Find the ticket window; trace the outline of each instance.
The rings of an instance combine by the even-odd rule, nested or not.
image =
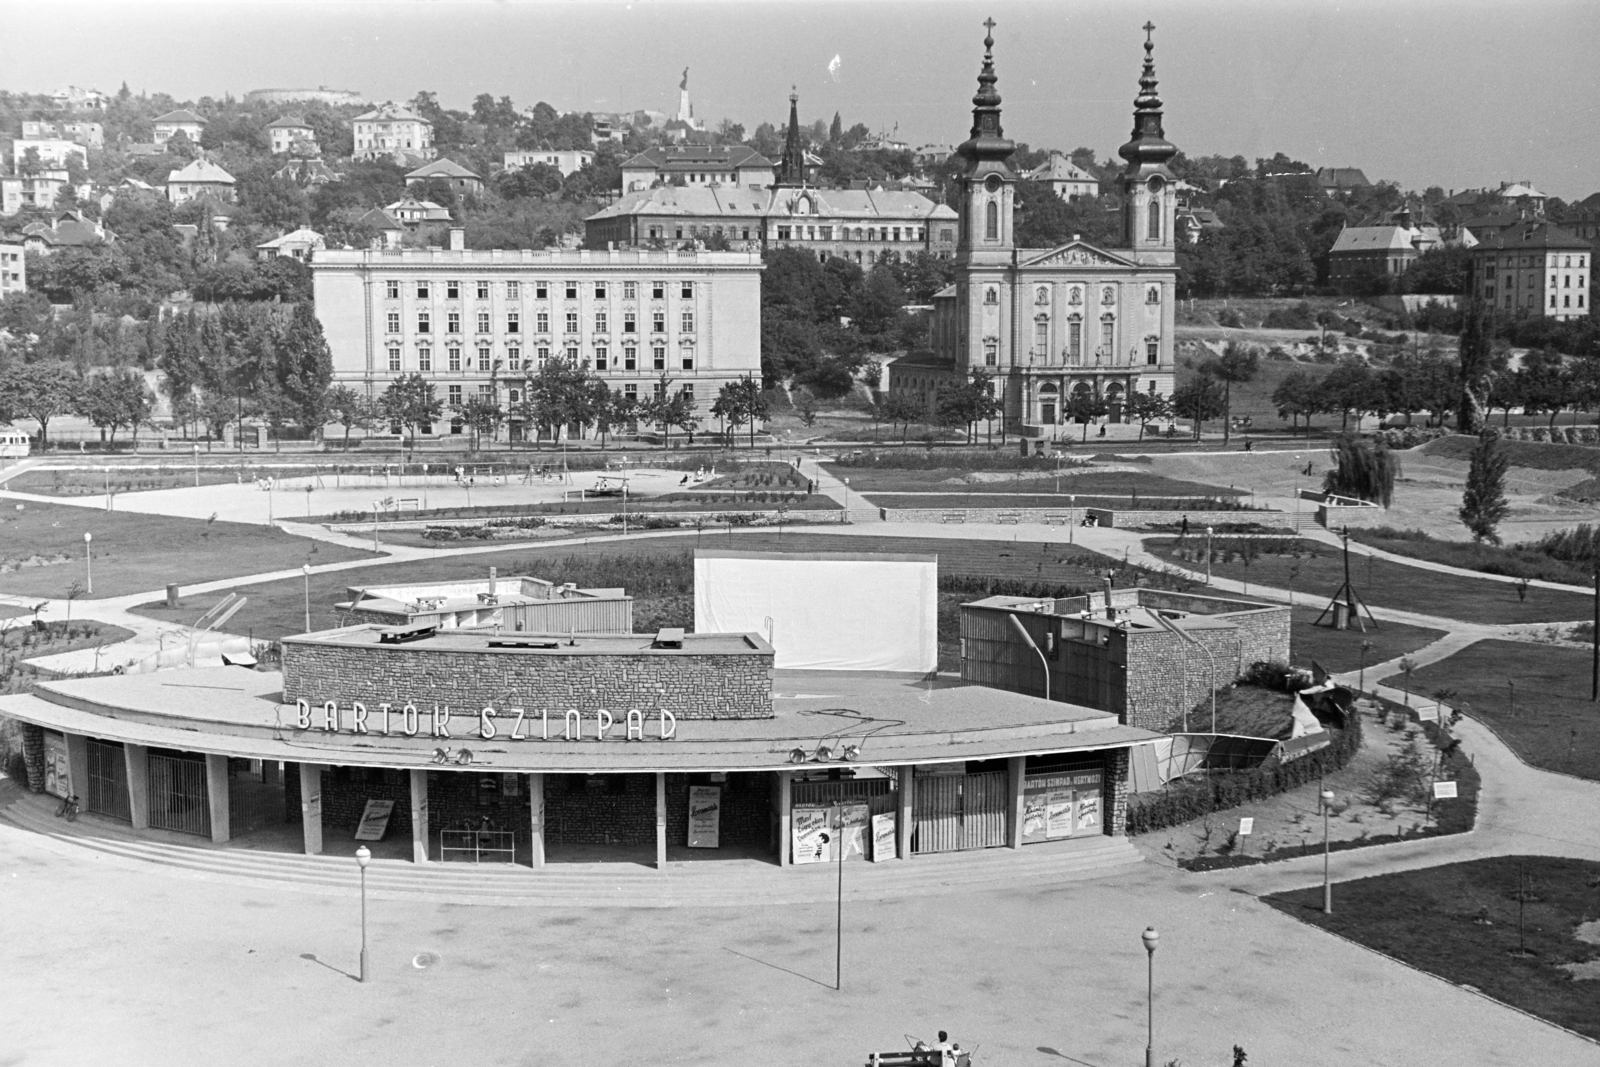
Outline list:
[[[1050,774],[1027,775],[1024,785],[1023,843],[1032,843],[1067,838],[1103,834],[1102,775],[1100,771],[1079,771]]]

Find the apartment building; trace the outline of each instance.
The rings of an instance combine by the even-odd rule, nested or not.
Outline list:
[[[405,107],[391,103],[386,103],[353,119],[354,158],[361,160],[388,158],[398,160],[431,160],[435,154],[432,123]]]
[[[1592,264],[1593,247],[1590,241],[1565,228],[1536,220],[1500,230],[1472,248],[1467,291],[1503,314],[1551,317],[1562,320],[1587,316],[1592,313],[1587,301]]]
[[[26,291],[26,260],[24,248],[20,241],[0,241],[0,298]]]
[[[375,397],[399,376],[417,372],[432,381],[446,408],[458,408],[472,394],[490,395],[510,409],[522,401],[527,379],[554,357],[585,367],[613,390],[643,398],[665,390],[687,394],[704,419],[723,385],[760,372],[760,256],[728,252],[541,250],[467,250],[457,228],[448,249],[332,249],[316,252],[312,264],[315,305],[332,353],[335,380]],[[513,421],[512,439],[522,437],[523,427]]]

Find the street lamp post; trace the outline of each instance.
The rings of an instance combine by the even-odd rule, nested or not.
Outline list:
[[[1158,945],[1159,935],[1154,927],[1147,927],[1140,937],[1147,952],[1148,967],[1147,976],[1147,1007],[1148,1013],[1147,1030],[1146,1067],[1155,1067],[1155,1058],[1153,1050],[1153,959]]]
[[[1364,640],[1360,647],[1360,677],[1358,683],[1358,690],[1364,693],[1364,678],[1365,660],[1369,652],[1373,647],[1373,643],[1369,640]]]
[[[1329,829],[1330,807],[1335,795],[1331,790],[1323,789],[1320,794],[1324,819],[1324,876],[1323,911],[1325,915],[1331,915],[1333,911],[1331,889],[1329,856],[1330,857]]]
[[[311,573],[311,568],[309,564],[303,564],[302,571],[304,582],[305,627],[304,632],[309,633],[310,629],[309,592],[309,580]]]
[[[1205,530],[1206,536],[1206,582],[1208,586],[1212,583],[1212,547],[1213,527],[1208,525]]]
[[[194,479],[195,487],[198,488],[200,483],[199,477],[198,460],[198,452],[199,454],[198,444],[194,444],[192,447],[194,474]]]
[[[1295,530],[1298,534],[1300,527],[1300,487],[1302,474],[1302,470],[1299,464],[1300,454],[1294,454],[1296,479],[1295,486]]]
[[[91,548],[92,534],[86,531],[83,536],[85,547],[86,571],[86,593],[91,596],[93,592],[92,579],[92,553]]]
[[[365,983],[368,970],[368,957],[366,927],[365,873],[371,858],[371,851],[363,844],[357,850],[355,855],[360,871],[361,921],[361,943],[358,981]]]

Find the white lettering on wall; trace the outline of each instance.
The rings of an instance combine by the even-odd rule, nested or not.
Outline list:
[[[316,722],[312,706],[308,700],[298,698],[295,702],[295,729],[367,735],[371,733],[369,708],[360,701],[350,703],[348,725],[341,728],[339,704],[333,700],[321,704],[320,722]],[[532,740],[525,728],[530,712],[519,706],[500,710],[486,704],[477,714],[476,732],[482,740],[492,740],[505,735],[512,741]],[[604,741],[619,721],[612,711],[602,708],[589,713],[573,708],[560,712],[562,732],[553,740],[585,741],[584,721],[592,713],[594,724],[593,739]],[[436,738],[452,738],[449,725],[452,714],[449,706],[434,704],[430,717],[430,735]],[[422,727],[421,713],[414,703],[406,703],[398,712],[401,716],[401,732],[408,737],[417,737]],[[627,711],[624,718],[626,741],[643,741],[646,714],[635,707]],[[657,710],[659,740],[671,740],[676,738],[677,718],[673,713],[663,708]],[[382,716],[382,734],[391,735],[392,717],[398,710],[386,702],[375,705]],[[540,740],[552,740],[549,731],[550,709],[539,709]],[[505,715],[516,716],[510,731],[503,731],[496,720]]]

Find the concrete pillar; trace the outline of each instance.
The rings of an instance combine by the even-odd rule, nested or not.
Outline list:
[[[281,783],[283,769],[281,761],[271,760],[262,760],[262,784],[272,785]]]
[[[300,795],[305,855],[319,855],[323,850],[321,777],[323,765],[303,762],[298,765],[300,780]]]
[[[779,838],[778,847],[780,866],[785,867],[792,865],[792,846],[793,776],[791,771],[777,771],[778,785]]]
[[[533,868],[542,868],[545,864],[545,818],[544,773],[530,773],[528,786],[530,809],[531,842],[530,863]]]
[[[1009,847],[1020,850],[1023,843],[1024,808],[1024,790],[1026,771],[1026,757],[1020,756],[1008,759],[1010,799],[1008,819]]]
[[[899,806],[897,821],[897,851],[900,859],[908,859],[912,853],[912,841],[915,786],[914,767],[910,765],[905,765],[899,768],[898,790]]]
[[[430,837],[429,818],[427,769],[410,769],[410,781],[412,831],[413,843],[413,860],[417,863],[425,863],[429,861],[429,841]]]
[[[89,801],[88,738],[84,735],[64,733],[67,752],[69,777],[69,795],[74,795],[80,798],[80,810],[87,811]]]
[[[657,772],[655,776],[656,826],[656,869],[663,871],[667,868],[667,811],[665,773]]]
[[[146,746],[125,743],[123,747],[129,796],[130,821],[134,829],[148,829],[149,823],[148,750]]]
[[[230,807],[228,761],[227,755],[207,754],[205,758],[207,790],[211,829],[211,837],[214,843],[222,844],[230,841]]]

